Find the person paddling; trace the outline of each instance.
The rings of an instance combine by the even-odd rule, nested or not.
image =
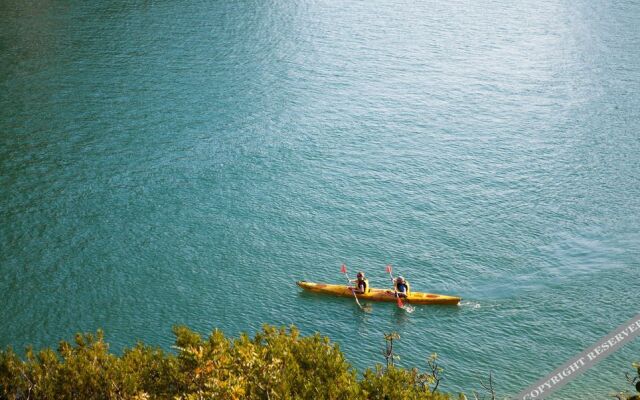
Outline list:
[[[368,281],[365,277],[364,273],[360,271],[356,274],[356,279],[350,282],[355,283],[355,288],[354,286],[353,291],[357,294],[364,294],[369,292],[369,285]]]
[[[399,297],[406,298],[409,294],[410,290],[410,286],[408,282],[401,276],[398,276],[398,277],[394,279],[394,289]]]

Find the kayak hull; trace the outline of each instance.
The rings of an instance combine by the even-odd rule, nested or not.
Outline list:
[[[417,292],[412,291],[407,298],[402,299],[411,304],[438,305],[458,305],[461,299],[460,297],[429,293]],[[344,297],[354,297],[350,286],[308,282],[304,281],[298,281],[297,285],[303,289],[311,292]],[[397,301],[394,291],[386,289],[381,289],[371,288],[369,293],[357,295],[358,299],[364,300],[393,302]]]

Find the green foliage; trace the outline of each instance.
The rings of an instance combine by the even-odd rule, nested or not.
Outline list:
[[[101,330],[94,334],[77,334],[73,343],[61,341],[56,351],[44,349],[36,353],[28,348],[23,360],[10,348],[0,352],[0,399],[118,399],[169,399],[173,400],[218,399],[377,399],[449,399],[449,395],[431,392],[429,374],[420,374],[416,369],[408,370],[397,367],[368,369],[359,380],[355,369],[349,364],[336,344],[317,334],[303,337],[295,327],[288,329],[266,326],[252,338],[244,334],[236,339],[228,339],[220,330],[214,330],[206,339],[185,327],[175,327],[175,352],[167,353],[140,343],[126,350],[120,356],[110,353]]]
[[[368,369],[364,374],[361,384],[364,398],[374,400],[384,400],[388,399],[401,400],[417,400],[428,399],[439,400],[450,399],[449,394],[436,393],[432,393],[427,383],[425,375],[420,373],[415,368],[410,370],[395,367],[391,367],[384,369],[379,365],[374,369]]]

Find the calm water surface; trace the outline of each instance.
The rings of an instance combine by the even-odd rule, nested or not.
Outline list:
[[[422,366],[430,352],[439,352],[446,370],[445,391],[471,390],[492,370],[500,393],[513,395],[638,312],[640,277],[640,3],[632,1],[366,1],[147,2],[7,1],[0,6],[0,346],[52,346],[76,332],[104,328],[115,352],[139,340],[169,348],[172,324],[186,324],[205,334],[217,326],[230,335],[258,330],[262,323],[298,325],[305,333],[319,331],[338,343],[359,370],[382,361],[382,332],[397,331],[403,336],[397,348],[403,366]],[[364,269],[375,286],[388,285],[384,267],[388,263],[411,280],[413,289],[462,295],[461,307],[422,307],[409,316],[389,304],[374,304],[372,313],[363,316],[351,301],[299,293],[296,279],[341,283],[340,264],[345,262],[352,272]],[[623,375],[640,356],[640,343],[636,340],[560,392],[555,398],[600,397],[626,386]]]

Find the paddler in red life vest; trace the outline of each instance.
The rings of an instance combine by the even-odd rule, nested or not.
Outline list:
[[[368,281],[365,277],[364,273],[360,271],[356,274],[357,279],[353,280],[350,282],[355,283],[355,287],[351,289],[357,294],[364,294],[369,292],[369,285]]]
[[[401,276],[398,276],[398,277],[394,279],[394,289],[399,297],[406,298],[408,295],[410,291],[410,286],[408,282]]]

